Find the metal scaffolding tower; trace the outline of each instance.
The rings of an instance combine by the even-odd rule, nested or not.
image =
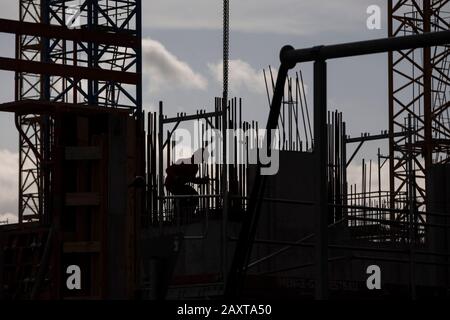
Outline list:
[[[44,207],[44,188],[43,161],[44,120],[41,116],[34,114],[29,114],[18,117],[16,124],[19,131],[19,159],[20,163],[19,172],[19,223],[39,220],[40,216],[45,212]],[[44,82],[45,80],[43,76],[24,72],[16,74],[16,100],[34,99],[43,100],[48,100],[45,96]],[[44,55],[41,38],[33,35],[21,35],[16,37],[16,58],[24,60],[40,62]],[[28,1],[21,0],[20,3],[20,9],[19,18],[21,22],[42,23],[43,14],[40,0]]]
[[[179,113],[169,117],[160,101],[159,112],[148,112],[146,127],[142,103],[141,0],[20,0],[20,21],[0,19],[0,32],[16,35],[16,59],[0,57],[0,69],[16,72],[16,101],[0,104],[0,112],[14,113],[20,139],[20,201],[19,224],[6,225],[0,220],[0,299],[214,299],[221,298],[268,299],[328,298],[431,297],[448,297],[450,285],[449,189],[450,183],[450,105],[446,95],[449,78],[450,0],[389,0],[389,38],[299,49],[287,45],[281,50],[278,76],[264,72],[266,92],[270,108],[266,126],[244,118],[243,99],[229,99],[229,0],[223,0],[223,96],[215,99],[213,110],[200,109],[194,114]],[[328,60],[389,53],[389,130],[375,135],[348,136],[342,113],[329,111],[327,100]],[[390,141],[390,155],[383,156],[378,147],[377,170],[372,169],[372,160],[362,159],[361,185],[348,178],[349,168],[365,143],[384,140]],[[378,293],[367,288],[367,265],[379,266],[384,284]],[[289,74],[298,64],[313,63],[313,92],[307,97],[302,71]],[[82,271],[82,289],[73,292],[66,284],[67,269],[77,265]],[[182,143],[177,129],[194,132],[194,146]],[[390,163],[390,191],[384,189],[380,178]],[[190,146],[191,163],[181,158]],[[276,168],[276,175],[262,173],[270,166]],[[378,175],[378,188],[374,188],[373,171]],[[203,161],[193,161],[201,150]],[[224,134],[233,129],[234,135]]]
[[[73,41],[58,36],[57,32],[54,37],[22,34],[17,35],[16,59],[66,66],[94,68],[116,72],[134,72],[141,73],[141,46],[126,46],[126,41],[120,41],[121,36],[135,36],[140,39],[141,35],[141,0],[122,1],[100,0],[57,1],[45,0],[20,0],[20,21],[56,26],[79,30],[80,32],[89,31],[105,33],[117,37],[101,43],[80,37]],[[16,100],[34,100],[126,109],[133,113],[141,111],[142,101],[142,86],[111,78],[105,79],[86,79],[62,75],[50,75],[25,72],[16,72]],[[20,136],[19,221],[24,222],[38,221],[49,214],[49,200],[52,161],[50,157],[53,138],[52,118],[46,115],[22,114],[16,121]]]
[[[390,204],[392,208],[404,209],[414,206],[413,210],[425,211],[427,207],[427,188],[430,169],[434,164],[443,163],[448,163],[450,154],[450,106],[447,93],[449,82],[449,45],[433,47],[428,47],[421,49],[411,49],[389,53],[389,100],[390,162]],[[395,37],[449,30],[450,14],[450,1],[422,0],[389,0],[389,37]],[[401,220],[405,217],[391,216],[391,220]],[[411,197],[416,200],[411,201]]]
[[[0,19],[0,32],[16,35],[16,59],[0,57],[0,69],[16,72],[15,101],[0,104],[0,111],[14,113],[20,139],[19,190],[19,224],[1,233],[0,252],[5,252],[0,281],[4,296],[15,298],[38,299],[44,297],[63,298],[91,298],[132,297],[136,292],[136,251],[132,245],[140,227],[139,221],[144,198],[142,188],[128,187],[128,182],[144,176],[144,116],[142,112],[142,95],[141,0],[79,0],[65,1],[43,0],[20,0],[20,21]],[[74,293],[65,289],[63,276],[67,267],[73,263],[84,269],[85,274],[82,292]],[[31,251],[28,259],[22,258]]]

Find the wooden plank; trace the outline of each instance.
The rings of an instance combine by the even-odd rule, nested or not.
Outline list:
[[[100,197],[98,193],[67,193],[65,199],[65,205],[68,206],[98,206],[100,203]]]
[[[116,82],[124,84],[137,85],[139,82],[139,77],[137,73],[131,72],[125,72],[98,68],[74,66],[75,65],[66,65],[25,60],[10,58],[0,57],[0,70],[22,72],[28,73],[69,78],[92,80],[107,81]]]
[[[8,112],[20,114],[44,114],[46,115],[50,113],[60,114],[67,113],[79,115],[85,115],[89,116],[93,115],[112,114],[118,114],[129,115],[130,109],[126,108],[114,108],[95,105],[90,105],[82,103],[47,102],[49,101],[34,100],[28,99],[30,100],[12,101],[13,102],[0,103],[0,112]],[[34,122],[39,121],[39,117],[32,118]],[[26,120],[30,119],[28,116]]]
[[[100,252],[100,242],[88,241],[84,242],[65,242],[63,245],[63,252],[66,253],[96,253]]]
[[[79,160],[100,160],[102,157],[101,151],[99,147],[66,147],[65,152],[65,159],[70,161]]]
[[[139,49],[139,40],[137,36],[123,32],[119,32],[111,33],[104,30],[72,29],[62,26],[31,22],[19,21],[14,20],[0,19],[0,32],[21,35],[26,35],[56,39],[61,39],[82,42],[91,42],[97,44],[101,44],[131,48],[135,49]]]

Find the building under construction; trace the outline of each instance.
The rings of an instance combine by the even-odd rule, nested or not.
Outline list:
[[[188,114],[166,115],[161,101],[158,112],[144,113],[142,98],[141,0],[89,0],[77,1],[20,0],[20,21],[0,20],[0,32],[15,35],[16,58],[0,58],[0,69],[15,72],[15,101],[0,103],[0,111],[13,113],[19,136],[19,185],[18,224],[0,225],[0,297],[4,299],[196,299],[244,298],[303,299],[313,298],[448,297],[450,293],[450,102],[446,100],[450,89],[450,1],[420,0],[389,0],[389,37],[385,39],[297,50],[288,46],[281,49],[279,73],[265,72],[268,101],[267,125],[243,118],[243,99],[227,97],[228,3],[224,0],[224,96],[215,99],[210,109]],[[377,133],[351,137],[346,132],[345,113],[327,111],[327,60],[382,53],[388,54],[389,120]],[[208,148],[211,129],[222,133],[223,143],[215,152],[228,161],[196,163],[193,177],[183,183],[185,194],[167,183],[172,171],[180,169],[177,129],[190,126],[197,128],[194,138],[201,150]],[[388,143],[388,153],[378,152],[376,161],[363,161],[360,185],[349,183],[348,171],[363,145]],[[262,147],[279,158],[278,174],[263,176],[264,163],[250,161],[253,151],[262,152]],[[313,104],[307,101],[301,63],[314,62]],[[68,266],[80,266],[82,283],[80,290],[69,290],[66,284]],[[380,266],[382,289],[369,291],[367,266]],[[239,132],[233,139],[233,149],[227,148],[227,129]],[[388,172],[389,181],[381,182],[382,172]],[[278,128],[277,136],[269,133]]]

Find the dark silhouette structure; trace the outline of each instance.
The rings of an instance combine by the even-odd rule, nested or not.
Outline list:
[[[244,120],[242,99],[228,98],[229,3],[224,0],[224,96],[215,99],[213,110],[167,117],[161,101],[158,112],[142,112],[141,1],[102,1],[84,0],[79,8],[73,8],[70,1],[20,0],[20,21],[0,20],[0,32],[16,34],[16,59],[0,58],[0,68],[16,72],[16,100],[0,105],[0,111],[13,113],[20,138],[19,223],[0,225],[0,297],[4,299],[143,299],[256,298],[289,299],[312,298],[448,297],[450,285],[450,211],[449,122],[447,94],[450,75],[448,64],[450,37],[447,13],[450,1],[415,0],[389,1],[389,38],[303,49],[286,46],[281,51],[277,80],[270,69],[264,73],[269,104],[266,129],[278,129],[281,135],[274,137],[279,153],[279,172],[273,176],[261,176],[262,164],[250,161],[252,152],[263,144],[258,122]],[[327,60],[387,53],[389,61],[389,129],[375,135],[348,136],[343,113],[327,111]],[[174,161],[173,133],[181,124],[197,123],[201,142],[209,129],[219,130],[225,138],[222,149],[213,151],[232,163],[194,162],[194,157],[183,163]],[[361,184],[349,182],[350,167],[364,144],[389,140],[389,153],[384,156],[379,148],[374,171],[371,161],[362,160]],[[82,271],[82,289],[74,292],[65,286],[67,266],[78,265]],[[299,63],[314,62],[313,97],[307,96],[302,71],[293,71]],[[367,266],[378,265],[382,271],[382,290],[372,291],[366,287]],[[388,172],[389,184],[382,183],[383,172]],[[227,137],[228,128],[239,133],[234,137]],[[235,143],[228,149],[227,138]]]

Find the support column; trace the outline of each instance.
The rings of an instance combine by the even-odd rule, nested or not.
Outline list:
[[[315,206],[316,222],[316,274],[315,295],[316,299],[321,300],[328,298],[328,218],[327,175],[327,125],[326,121],[327,105],[327,65],[325,60],[317,60],[314,65],[314,144],[315,148],[314,151],[316,159],[316,170],[317,176],[315,188],[316,202]]]

